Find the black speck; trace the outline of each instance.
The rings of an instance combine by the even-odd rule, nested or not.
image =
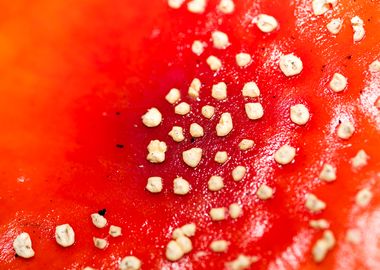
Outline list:
[[[116,147],[119,148],[124,148],[124,145],[122,144],[116,144]]]
[[[339,120],[338,123],[341,124],[341,120]]]
[[[195,142],[195,138],[192,137],[191,139],[191,143]]]
[[[363,92],[363,90],[362,90],[359,91],[361,95]]]
[[[121,115],[121,112],[117,112],[114,114],[118,115]]]
[[[351,60],[352,56],[353,55],[348,55],[346,58],[349,60]]]
[[[16,258],[19,257],[19,256],[16,252],[15,255]]]
[[[106,209],[102,209],[98,211],[98,214],[102,216],[104,216],[106,213]]]
[[[276,98],[278,96],[274,95],[273,94],[272,98]]]

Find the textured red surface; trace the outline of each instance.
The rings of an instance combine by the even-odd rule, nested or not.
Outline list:
[[[205,16],[189,14],[184,7],[178,11],[170,10],[164,1],[27,1],[0,1],[0,92],[0,269],[78,269],[89,266],[99,269],[115,269],[121,257],[132,254],[143,260],[143,269],[223,269],[224,263],[242,253],[261,257],[253,269],[379,269],[380,209],[379,187],[380,145],[380,117],[373,104],[380,93],[380,76],[368,73],[368,65],[380,55],[379,19],[380,9],[377,1],[342,1],[334,11],[320,17],[312,16],[309,0],[238,1],[235,15],[222,16],[213,10],[217,2],[211,0]],[[164,250],[173,229],[188,222],[195,222],[199,228],[193,240],[194,251],[176,263],[170,263],[164,259]],[[338,244],[319,267],[313,262],[310,253],[311,246],[322,234],[308,227],[308,219],[318,217],[329,219]],[[170,88],[177,87],[185,94],[191,81],[196,75],[202,82],[201,101],[191,101],[192,113],[184,117],[176,116],[164,97]],[[260,86],[265,114],[261,120],[253,122],[246,119],[240,90],[243,84],[254,79]],[[95,229],[88,215],[104,208],[109,223],[123,227],[123,237],[110,239],[110,246],[102,252],[93,246],[92,236],[106,237],[108,229]],[[206,121],[200,115],[200,107],[207,103],[217,106],[217,116],[226,111],[231,112],[236,126],[227,138],[216,138],[215,127],[218,117]],[[201,58],[192,54],[189,47],[194,39],[209,41],[210,32],[216,29],[228,32],[232,44],[226,51],[215,51],[210,43]],[[232,201],[243,204],[244,215],[236,221],[211,222],[207,213],[211,207],[228,206]],[[299,55],[305,65],[300,76],[285,78],[276,65],[281,52]],[[22,230],[31,235],[36,256],[29,260],[16,258],[12,246],[13,239]],[[151,139],[165,140],[168,144],[167,160],[161,165],[151,165],[146,160],[146,146]],[[54,242],[54,227],[63,223],[70,223],[76,232],[76,244],[64,250]],[[250,21],[257,13],[267,13],[278,18],[280,29],[270,35],[261,33]],[[288,117],[289,106],[299,102],[305,103],[311,113],[311,121],[304,127],[295,126]],[[272,155],[285,142],[298,148],[294,164],[281,167],[274,163]],[[205,153],[201,165],[195,169],[188,168],[181,161],[181,152],[194,145],[202,147]],[[304,195],[311,191],[327,202],[327,209],[322,214],[312,215],[304,209]],[[143,127],[140,116],[153,105],[164,114],[164,123],[154,130]],[[365,22],[366,36],[362,42],[353,45],[349,19],[358,14]],[[355,123],[356,131],[350,141],[340,141],[334,133],[339,120],[349,119]],[[335,94],[328,89],[328,81],[334,72],[341,72],[348,77],[349,84],[346,92]],[[338,168],[337,181],[331,184],[321,183],[318,176],[322,162],[333,162]],[[376,194],[369,207],[363,210],[354,205],[354,195],[362,187],[371,187]],[[178,175],[189,180],[193,188],[190,194],[183,197],[176,196],[171,192],[173,178]],[[349,161],[362,147],[371,158],[367,167],[356,173],[352,172]],[[157,174],[164,178],[164,193],[153,195],[144,190],[146,178]],[[224,80],[228,85],[228,100],[218,103],[210,97],[211,85]],[[228,254],[213,254],[208,248],[210,241],[221,237],[231,242]],[[358,227],[364,233],[363,243],[357,247],[345,242],[345,230]],[[207,191],[207,179],[214,174],[224,175],[226,187],[218,193]],[[262,182],[275,188],[274,199],[260,202],[254,194]],[[184,126],[187,140],[180,144],[173,143],[167,133],[174,124]],[[253,54],[253,64],[245,69],[239,69],[234,62],[234,54],[241,51]],[[342,32],[335,38],[324,28],[330,18],[345,18]],[[205,60],[210,53],[221,57],[225,67],[216,75],[208,69]],[[248,177],[236,184],[229,175],[236,163],[249,166]],[[205,128],[206,136],[192,143],[188,134],[188,127],[195,120]],[[216,165],[212,158],[218,149],[227,151],[232,158],[224,166]],[[255,149],[242,154],[237,146],[240,139],[250,137],[256,142]],[[115,144],[123,144],[125,148],[117,148]]]

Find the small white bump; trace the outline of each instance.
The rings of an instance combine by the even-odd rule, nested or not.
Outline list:
[[[235,57],[236,62],[239,67],[245,67],[249,65],[251,63],[252,59],[251,55],[247,53],[237,53]]]
[[[183,102],[179,103],[176,107],[175,105],[175,113],[179,115],[185,115],[189,113],[191,109],[190,105],[189,104],[185,102]]]
[[[239,146],[240,150],[245,151],[250,149],[254,147],[254,141],[249,139],[243,139],[239,144]]]
[[[115,238],[116,237],[118,237],[122,235],[122,231],[121,227],[113,225],[111,225],[109,229],[109,235]]]
[[[257,196],[262,200],[267,200],[273,197],[273,189],[265,184],[261,184],[256,193]]]
[[[296,150],[295,148],[288,145],[283,145],[275,152],[274,157],[275,161],[280,164],[283,165],[285,165],[291,163],[294,159],[296,154]]]
[[[252,120],[257,120],[263,117],[264,113],[264,111],[262,105],[259,103],[246,103],[245,106],[245,111],[247,115],[248,118]]]
[[[224,164],[227,160],[228,159],[228,155],[226,151],[218,151],[215,156],[214,159],[214,161],[220,164]]]
[[[358,229],[349,229],[346,234],[346,238],[347,242],[348,242],[355,245],[359,245],[362,241],[362,235],[360,230]]]
[[[94,226],[98,228],[104,228],[107,224],[107,220],[104,216],[99,214],[100,213],[94,213],[92,214],[91,215],[91,219]]]
[[[257,26],[261,31],[265,33],[269,33],[272,32],[278,28],[278,23],[276,19],[272,16],[264,14],[259,14],[253,21],[255,22]]]
[[[213,221],[220,221],[226,219],[226,215],[227,209],[225,207],[222,207],[218,208],[212,208],[210,211],[210,216]]]
[[[214,107],[209,105],[206,105],[202,107],[201,112],[204,117],[208,119],[212,118],[215,113],[215,109]]]
[[[191,0],[191,1],[187,3],[187,8],[189,12],[196,14],[201,14],[205,12],[207,2],[205,1],[207,0]]]
[[[355,128],[353,124],[351,122],[347,121],[344,121],[340,123],[337,129],[337,136],[342,139],[345,140],[349,139],[353,134],[355,132]]]
[[[351,164],[353,170],[356,171],[362,168],[368,164],[368,161],[369,157],[365,151],[363,150],[359,150],[357,154],[350,160]]]
[[[224,185],[223,178],[219,176],[211,176],[208,182],[208,189],[211,191],[218,191],[224,188]]]
[[[305,205],[308,210],[312,213],[316,213],[321,211],[325,209],[326,207],[326,203],[319,199],[313,194],[310,193],[306,195],[306,200]]]
[[[179,177],[175,179],[174,178],[173,185],[173,190],[175,194],[180,195],[185,195],[189,193],[190,191],[190,187],[191,187],[188,181],[182,178],[183,177]]]
[[[189,87],[188,92],[189,96],[193,98],[198,98],[200,93],[201,86],[201,82],[198,78],[194,78],[191,83]]]
[[[335,92],[340,92],[344,90],[347,86],[347,78],[343,76],[343,75],[339,73],[335,73],[332,78],[329,84],[330,88]]]
[[[309,226],[315,229],[323,230],[329,228],[330,226],[329,222],[327,220],[323,219],[319,219],[317,220],[310,220],[309,222]]]
[[[183,128],[178,126],[173,126],[171,130],[168,134],[175,142],[180,142],[184,140],[185,138],[183,132]]]
[[[189,166],[195,168],[200,163],[202,156],[202,149],[200,148],[192,148],[188,150],[187,150],[182,153],[183,161]]]
[[[230,113],[223,113],[220,118],[219,122],[216,127],[217,136],[221,136],[220,137],[228,135],[232,130],[233,129],[233,125],[232,118]]]
[[[166,143],[158,140],[152,140],[147,147],[148,152],[147,159],[149,161],[152,163],[160,163],[164,162],[165,158],[165,152],[167,151],[167,147]]]
[[[225,240],[213,240],[210,245],[210,249],[214,252],[220,253],[222,252],[226,252],[228,248],[229,242],[228,242]]]
[[[219,31],[216,31],[212,32],[211,36],[214,48],[219,49],[225,49],[230,45],[228,36],[226,33]]]
[[[137,257],[133,256],[127,256],[122,259],[119,265],[119,270],[140,270],[141,268],[141,262]]]
[[[233,1],[234,0],[220,0],[219,5],[218,3],[217,9],[224,14],[229,14],[233,13],[235,9],[235,5]]]
[[[326,230],[323,234],[323,237],[318,240],[317,240],[312,249],[312,253],[314,261],[318,263],[323,261],[325,258],[328,252],[329,251],[334,247],[335,243],[335,238],[333,234],[330,230]]]
[[[181,235],[183,236],[179,236],[176,240],[177,243],[185,254],[190,253],[193,248],[191,240],[187,236]]]
[[[178,89],[174,88],[172,88],[165,97],[165,98],[170,104],[174,104],[178,102],[180,100],[181,96],[180,91]]]
[[[356,16],[351,19],[351,23],[353,31],[353,40],[354,42],[358,42],[362,40],[364,38],[365,34],[364,23],[362,19],[360,17]]]
[[[206,59],[206,62],[211,70],[213,71],[217,71],[218,70],[222,67],[222,63],[220,59],[217,57],[212,55],[210,56]]]
[[[180,259],[184,256],[184,252],[176,241],[172,240],[168,243],[165,253],[167,259],[170,261],[176,261]]]
[[[218,83],[213,85],[212,88],[212,97],[218,100],[222,100],[227,98],[227,86],[224,82],[220,82]]]
[[[17,255],[21,257],[26,259],[31,258],[35,255],[35,253],[32,247],[32,242],[29,234],[25,232],[23,232],[16,237],[13,242],[13,247]]]
[[[204,136],[204,131],[202,127],[201,125],[200,127],[200,125],[196,123],[192,123],[190,126],[190,133],[193,138],[198,138]]]
[[[325,13],[331,8],[335,7],[337,4],[338,0],[313,0],[312,4],[312,8],[315,15],[321,15]]]
[[[64,247],[68,247],[74,244],[75,240],[75,234],[73,228],[68,224],[64,224],[56,227],[55,233],[55,237],[56,241],[60,246]]]
[[[159,193],[161,192],[163,188],[162,179],[161,177],[149,177],[147,181],[146,188],[149,192],[154,193]]]
[[[258,257],[254,256],[249,257],[245,255],[241,254],[234,260],[226,263],[226,268],[229,270],[243,270],[250,269],[251,264],[258,261]]]
[[[229,210],[229,214],[232,219],[236,219],[240,217],[242,214],[242,207],[237,203],[232,203],[231,205],[230,203]]]
[[[368,205],[372,199],[373,195],[372,191],[369,190],[371,189],[365,188],[361,190],[356,194],[355,201],[357,205],[361,207],[365,207],[368,206]]]
[[[93,238],[93,242],[95,247],[102,250],[105,249],[108,245],[108,241],[105,239],[94,237]]]
[[[192,44],[191,49],[192,51],[195,55],[200,56],[204,51],[206,44],[204,42],[197,40],[195,40]]]
[[[291,106],[290,109],[290,117],[293,123],[297,124],[298,125],[304,125],[309,121],[310,115],[309,111],[305,105],[301,104],[296,104],[298,105]]]
[[[369,66],[369,71],[373,73],[377,73],[380,72],[380,61],[378,60],[376,60],[372,62]]]
[[[339,19],[334,19],[329,22],[326,26],[328,30],[330,33],[335,35],[339,33],[342,28],[343,20],[338,18]]]
[[[149,109],[142,117],[142,121],[145,126],[150,127],[155,127],[161,124],[162,120],[162,115],[158,109],[153,107],[154,108]]]
[[[329,164],[324,164],[322,169],[319,175],[319,179],[327,182],[331,182],[336,180],[336,168]]]
[[[255,98],[260,96],[260,91],[256,83],[254,82],[246,82],[242,90],[242,94],[244,97],[248,97]]]
[[[284,74],[284,75],[288,77],[290,76],[294,76],[298,74],[300,74],[303,69],[303,64],[300,58],[296,56],[293,54],[288,54],[280,57],[279,65],[281,70]]]
[[[241,181],[244,177],[246,173],[246,167],[242,166],[238,166],[234,168],[232,172],[232,177],[234,181]]]
[[[178,9],[182,6],[185,1],[186,0],[168,0],[168,5],[169,7],[174,9]]]

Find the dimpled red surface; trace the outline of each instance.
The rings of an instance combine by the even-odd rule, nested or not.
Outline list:
[[[100,0],[88,1],[14,1],[0,1],[0,72],[1,76],[0,123],[0,269],[81,269],[86,266],[102,269],[116,269],[121,258],[131,254],[142,260],[144,269],[223,269],[226,262],[241,254],[260,256],[251,269],[379,269],[380,207],[379,189],[380,143],[380,118],[374,103],[379,95],[380,75],[368,73],[368,65],[380,55],[379,22],[380,8],[377,1],[365,0],[357,1],[341,0],[335,9],[320,17],[313,16],[309,0],[236,1],[236,12],[231,15],[221,15],[215,11],[216,1],[210,1],[204,15],[190,14],[184,7],[179,10],[170,10],[165,1]],[[197,223],[197,231],[193,239],[193,251],[174,264],[166,260],[164,253],[173,229],[189,222]],[[308,227],[311,218],[324,218],[329,220],[338,243],[321,264],[313,263],[310,248],[323,232]],[[241,90],[244,82],[256,81],[261,91],[260,101],[265,111],[263,119],[252,121],[246,118]],[[294,53],[302,59],[304,68],[300,75],[290,78],[285,77],[278,67],[279,56],[288,53]],[[211,208],[227,206],[235,201],[243,206],[243,215],[238,219],[212,222],[208,214]],[[30,234],[36,255],[28,260],[16,257],[12,245],[13,240],[22,230]],[[104,208],[109,223],[123,227],[123,235],[118,238],[107,237],[108,229],[96,229],[91,223],[90,214]],[[152,138],[166,141],[168,146],[165,163],[159,165],[148,163],[146,146]],[[180,88],[184,101],[191,103],[191,114],[184,116],[175,115],[173,106],[163,99],[171,87]],[[55,225],[70,223],[76,234],[75,246],[64,249],[57,245],[54,238]],[[261,33],[251,21],[259,12],[274,16],[279,21],[280,28],[271,34]],[[289,107],[297,103],[304,103],[311,112],[311,121],[304,126],[297,126],[289,119]],[[286,142],[297,148],[297,154],[293,163],[285,166],[278,166],[273,159],[274,152]],[[181,159],[182,151],[195,146],[204,149],[203,159],[196,169],[188,168]],[[216,137],[215,127],[222,112],[231,112],[235,128],[226,138]],[[327,203],[327,209],[319,214],[310,214],[304,207],[305,193],[313,192]],[[158,128],[147,128],[141,122],[141,115],[153,105],[163,113],[163,122]],[[350,19],[356,14],[364,20],[366,35],[363,41],[353,45]],[[349,141],[338,140],[335,129],[340,120],[352,120],[357,130]],[[324,161],[332,163],[337,167],[337,182],[326,184],[317,179]],[[225,31],[229,36],[231,44],[226,50],[213,49],[209,34],[214,30]],[[355,194],[364,186],[373,189],[374,197],[367,209],[358,208],[354,202]],[[348,88],[342,93],[333,93],[328,86],[329,80],[336,71],[348,77]],[[182,176],[192,184],[192,191],[186,196],[173,195],[172,182],[176,176]],[[353,172],[349,161],[362,148],[370,155],[369,164],[358,172]],[[212,84],[225,81],[228,87],[228,99],[219,103],[210,96]],[[163,193],[153,195],[144,189],[149,176],[162,176],[164,185]],[[194,76],[203,82],[199,101],[192,100],[185,94]],[[225,188],[215,194],[206,188],[210,175],[222,175],[225,180]],[[231,243],[228,252],[222,255],[211,252],[208,246],[214,239],[225,239]],[[359,247],[346,242],[345,233],[348,228],[358,228],[364,235]],[[255,194],[262,182],[274,188],[274,198],[267,201],[260,201]],[[342,32],[334,38],[324,26],[333,18],[344,18]],[[237,68],[235,54],[242,51],[252,54],[254,62],[245,69]],[[167,134],[174,124],[184,127],[186,139],[178,145]],[[204,60],[212,54],[221,58],[224,67],[218,72],[211,72]],[[248,172],[243,181],[235,183],[230,175],[233,168],[241,164],[247,166]],[[205,136],[192,142],[188,130],[193,121],[204,127]],[[208,43],[203,55],[196,57],[189,47],[196,38]],[[216,115],[210,120],[201,117],[200,110],[205,103],[216,106]],[[217,150],[227,151],[230,157],[226,165],[218,165],[212,160]],[[104,250],[97,250],[92,243],[92,236],[108,238],[110,245]],[[254,139],[256,147],[244,153],[237,146],[242,138]]]

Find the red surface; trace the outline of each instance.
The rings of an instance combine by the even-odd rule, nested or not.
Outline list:
[[[373,104],[380,93],[380,76],[368,73],[368,65],[380,55],[379,19],[380,9],[376,1],[342,1],[334,11],[320,17],[313,16],[308,1],[238,1],[235,15],[222,16],[214,11],[215,1],[210,2],[205,16],[189,14],[184,7],[178,11],[170,10],[163,1],[15,1],[0,1],[0,72],[1,76],[0,123],[0,269],[78,269],[89,266],[99,269],[115,269],[120,258],[132,254],[143,260],[143,269],[223,269],[224,263],[241,253],[261,256],[253,269],[379,269],[380,209],[379,187],[380,145],[380,116]],[[199,228],[193,240],[194,251],[176,263],[169,263],[164,257],[164,250],[173,229],[188,222],[195,222]],[[318,267],[312,260],[309,249],[322,233],[308,227],[309,218],[327,218],[337,238],[337,246]],[[189,116],[176,116],[164,97],[171,87],[180,88],[184,96],[191,81],[197,75],[204,85],[199,102],[191,102],[193,109]],[[260,86],[265,114],[261,120],[253,122],[246,119],[240,89],[248,80],[255,80]],[[95,229],[88,215],[106,207],[108,223],[123,227],[123,237],[110,240],[110,246],[102,252],[93,246],[92,236],[105,237],[109,229]],[[216,116],[210,121],[200,117],[200,108],[205,102],[217,106],[217,116],[226,111],[231,112],[236,126],[228,138],[217,138],[215,134]],[[210,43],[201,58],[192,54],[189,47],[194,39],[209,41],[210,32],[216,29],[228,32],[232,44],[226,51],[215,51]],[[236,221],[211,222],[208,215],[210,207],[228,206],[232,201],[243,204],[244,215]],[[301,75],[291,78],[284,77],[277,65],[279,54],[291,52],[300,56],[305,67]],[[24,230],[31,235],[36,256],[29,260],[15,257],[12,245],[13,238]],[[146,146],[151,139],[165,140],[168,145],[167,159],[163,165],[151,165],[146,160]],[[74,247],[63,249],[54,242],[54,226],[69,222],[77,233]],[[249,20],[258,13],[267,13],[278,18],[280,29],[270,35],[261,33]],[[285,141],[298,148],[294,164],[281,167],[273,162],[272,154]],[[292,124],[288,116],[289,106],[298,102],[305,103],[311,112],[311,120],[304,128]],[[181,152],[194,145],[202,147],[205,153],[202,163],[195,169],[188,168],[181,162]],[[140,116],[151,106],[159,107],[164,116],[164,123],[154,130],[143,127]],[[304,209],[304,194],[312,192],[327,202],[327,209],[322,214],[312,215]],[[352,119],[357,131],[349,141],[341,141],[334,135],[339,119]],[[349,19],[357,14],[365,21],[366,37],[361,43],[353,44]],[[317,179],[322,162],[333,162],[338,168],[337,181],[330,184],[322,183]],[[349,85],[344,93],[334,94],[328,88],[328,81],[334,72],[341,72],[348,77]],[[354,196],[362,187],[371,187],[376,194],[369,207],[363,210],[354,206]],[[172,194],[172,179],[178,175],[190,180],[193,188],[189,195],[181,197]],[[356,173],[352,172],[349,161],[359,149],[364,149],[371,158],[367,167]],[[146,178],[153,175],[164,176],[164,193],[153,195],[144,190]],[[211,84],[224,80],[228,85],[228,100],[217,103],[210,96]],[[210,241],[221,236],[232,243],[226,255],[213,254],[208,248]],[[234,54],[242,50],[253,54],[253,64],[245,69],[238,69],[234,63]],[[224,175],[226,187],[218,193],[207,191],[207,179],[214,174]],[[363,243],[356,247],[345,242],[345,230],[358,227],[364,234]],[[180,144],[173,143],[167,133],[175,123],[184,126],[187,140]],[[274,199],[260,202],[254,194],[262,182],[275,188]],[[344,17],[343,31],[335,38],[324,27],[330,18]],[[229,175],[236,163],[249,166],[248,177],[236,184]],[[211,54],[220,55],[225,67],[215,74],[208,69],[204,59]],[[187,128],[195,120],[205,128],[206,136],[191,143]],[[255,149],[242,154],[237,147],[239,140],[248,137],[256,141]],[[216,165],[212,157],[217,150],[226,150],[232,158],[223,166]],[[203,257],[196,256],[199,251],[206,252]],[[123,144],[125,148],[117,148],[115,144]]]

